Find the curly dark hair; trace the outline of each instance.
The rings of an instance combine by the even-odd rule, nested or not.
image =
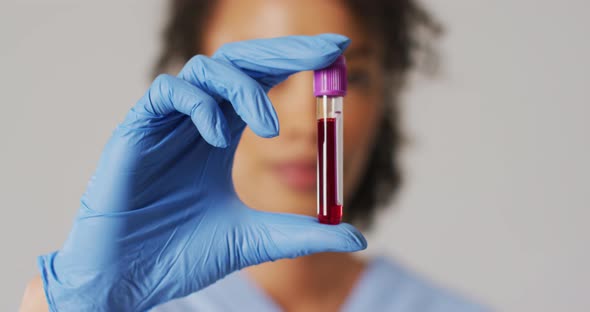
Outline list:
[[[345,221],[363,228],[369,227],[377,209],[394,197],[401,184],[402,178],[401,170],[398,160],[398,152],[403,142],[403,138],[399,120],[398,96],[409,71],[417,65],[419,55],[431,56],[432,49],[424,33],[436,35],[440,33],[440,27],[416,0],[343,0],[365,31],[372,34],[383,43],[385,53],[382,62],[388,84],[386,92],[387,110],[382,120],[374,148],[361,181],[350,201],[346,205]],[[203,34],[199,29],[203,29],[216,1],[198,0],[171,0],[170,5],[170,16],[163,33],[163,48],[154,70],[154,75],[167,71],[174,63],[184,63],[201,50],[200,44]]]

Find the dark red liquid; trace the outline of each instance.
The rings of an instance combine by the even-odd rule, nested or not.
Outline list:
[[[318,149],[318,218],[320,223],[329,224],[340,224],[342,217],[342,206],[338,199],[338,173],[337,144],[338,140],[337,135],[337,122],[335,118],[326,118],[324,119],[319,119],[317,125],[318,135],[317,139]]]

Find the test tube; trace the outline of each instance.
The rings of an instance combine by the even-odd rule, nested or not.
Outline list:
[[[342,221],[343,209],[343,119],[343,100],[347,88],[346,65],[344,56],[339,56],[329,67],[314,71],[314,95],[316,96],[317,138],[317,215],[320,223],[329,224],[338,224]]]

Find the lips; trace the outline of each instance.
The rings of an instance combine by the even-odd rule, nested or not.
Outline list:
[[[311,192],[311,191],[315,192],[316,188],[316,164],[315,160],[311,161],[303,160],[297,160],[281,163],[275,166],[274,165],[274,170],[280,182],[297,191]]]

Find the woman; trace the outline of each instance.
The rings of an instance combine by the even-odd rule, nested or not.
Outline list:
[[[350,225],[322,225],[315,222],[316,188],[315,102],[311,92],[311,70],[326,67],[344,52],[349,70],[349,87],[345,105],[344,142],[344,170],[345,218],[358,226],[367,227],[378,205],[392,196],[401,180],[395,158],[400,143],[395,101],[418,45],[415,34],[418,27],[433,28],[427,14],[412,0],[373,1],[268,1],[174,1],[158,71],[171,71],[186,62],[178,76],[159,75],[142,99],[134,106],[106,146],[97,169],[82,199],[82,206],[68,239],[60,251],[39,258],[41,278],[29,283],[21,311],[48,311],[47,302],[54,311],[221,311],[245,310],[250,311],[480,311],[478,307],[434,286],[385,259],[365,261],[349,253],[367,247],[363,235]]]

